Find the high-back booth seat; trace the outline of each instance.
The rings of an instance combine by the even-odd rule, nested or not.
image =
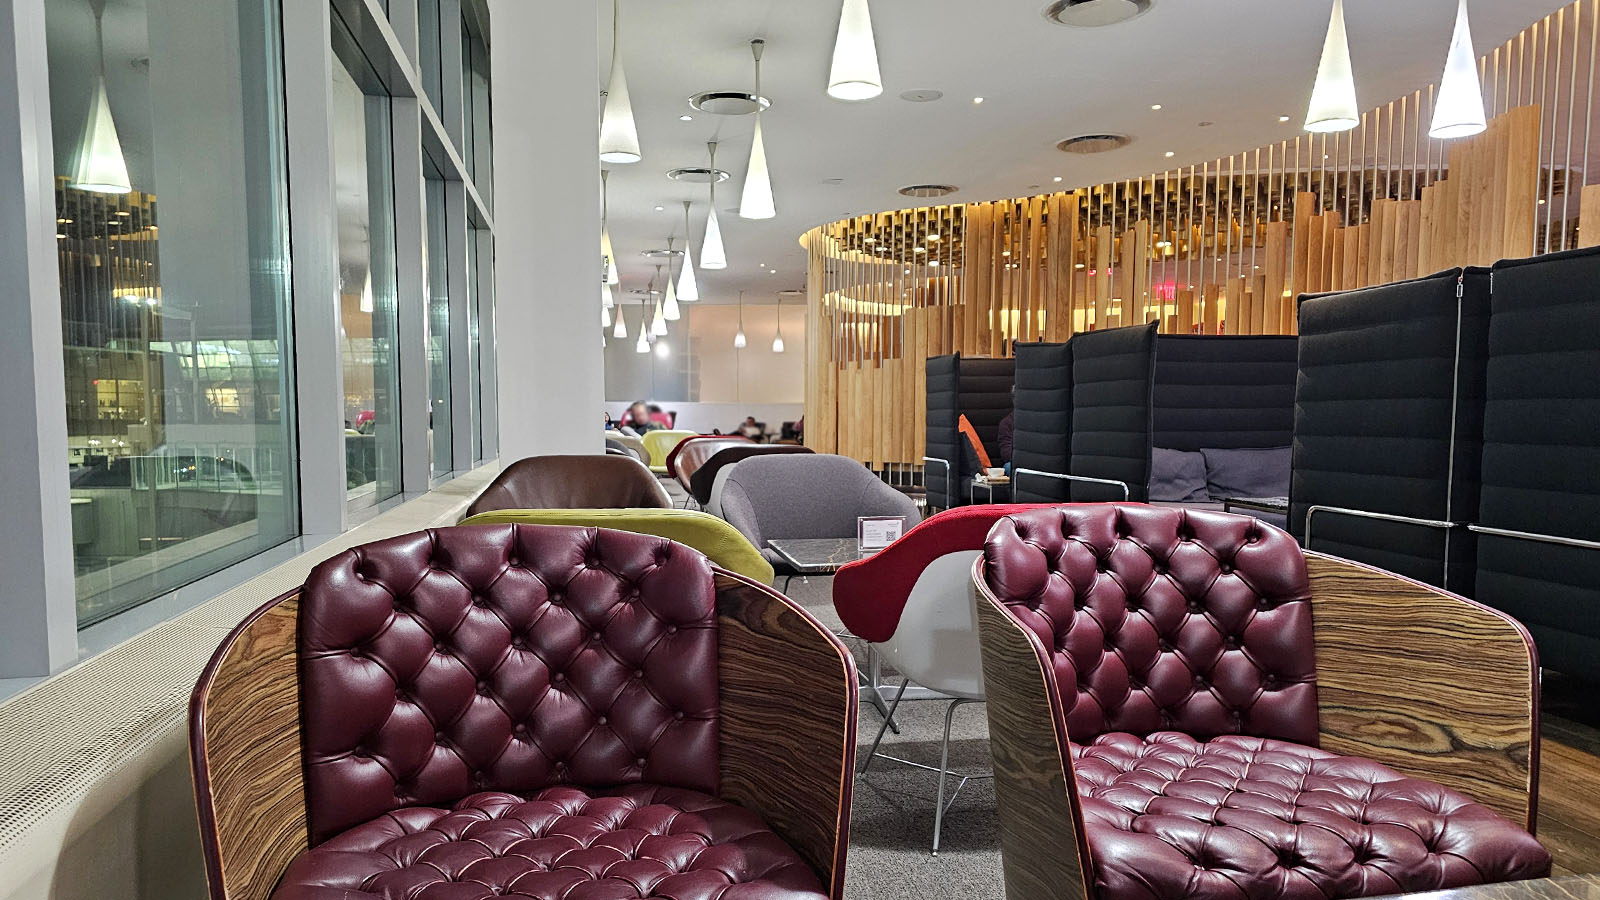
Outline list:
[[[213,900],[358,900],[365,897],[470,900],[503,896],[546,898],[836,898],[842,896],[856,722],[854,666],[847,651],[812,617],[774,591],[713,568],[704,555],[660,538],[598,529],[504,525],[431,530],[349,550],[315,568],[304,586],[258,610],[225,641],[201,678],[191,707],[192,759],[208,874]]]
[[[1411,892],[1544,876],[1552,863],[1531,834],[1537,778],[1537,666],[1531,642],[1515,620],[1451,594],[1353,563],[1303,553],[1291,536],[1253,519],[1219,513],[1119,504],[1056,507],[1015,514],[997,523],[974,575],[1009,900],[1092,896],[1102,898],[1340,898]]]
[[[715,566],[763,584],[772,584],[774,569],[743,535],[722,519],[702,512],[678,509],[574,509],[570,510],[505,510],[480,514],[463,521],[462,525],[512,524],[583,526],[658,536],[679,543],[705,554]]]
[[[861,463],[841,456],[818,454],[757,456],[738,463],[725,485],[721,496],[723,516],[741,532],[781,574],[793,570],[769,544],[770,540],[848,538],[856,536],[858,516],[903,516],[913,525],[921,518],[915,502],[877,477]]]
[[[699,437],[696,432],[677,430],[659,430],[645,433],[642,438],[649,455],[649,467],[652,472],[659,475],[669,474],[666,463],[669,456],[679,443],[688,438]]]
[[[608,448],[616,447],[624,450],[648,466],[649,454],[640,438],[624,434],[619,431],[607,429],[603,434]]]
[[[502,509],[637,508],[672,508],[672,501],[650,471],[634,459],[614,455],[533,456],[512,463],[476,498],[466,512],[466,517]]]

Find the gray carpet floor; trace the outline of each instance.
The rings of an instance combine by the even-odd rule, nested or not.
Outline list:
[[[986,778],[967,781],[946,813],[939,857],[930,855],[938,774],[878,759],[855,784],[846,895],[855,900],[937,900],[941,898],[1003,897],[997,825],[992,781]],[[880,751],[929,765],[938,764],[946,701],[904,701],[895,717],[902,733],[886,735]],[[951,769],[958,772],[988,774],[990,767],[985,709],[980,703],[958,707],[952,732]],[[808,585],[796,578],[788,593],[834,631],[843,630],[831,602],[831,578],[811,578]],[[875,707],[862,703],[859,731],[858,772],[882,720]],[[864,668],[865,646],[858,638],[843,638]],[[958,782],[947,781],[947,792]]]

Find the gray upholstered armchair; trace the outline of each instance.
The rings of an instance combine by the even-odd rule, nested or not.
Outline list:
[[[904,516],[912,526],[922,518],[914,500],[886,484],[860,463],[837,455],[798,454],[754,457],[741,461],[730,474],[720,497],[723,517],[750,540],[774,566],[779,574],[793,574],[793,568],[769,546],[770,540],[848,538],[856,535],[858,516]]]

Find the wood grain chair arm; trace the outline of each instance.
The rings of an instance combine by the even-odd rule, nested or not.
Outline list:
[[[1088,895],[1085,874],[1092,871],[1065,729],[1065,716],[1051,674],[1048,656],[1033,633],[1020,623],[989,590],[982,575],[983,559],[979,559],[974,567],[978,628],[985,685],[1006,897],[1010,900],[1080,900]]]
[[[843,898],[856,741],[857,705],[856,671],[851,653],[823,626],[791,600],[765,586],[719,570],[716,577],[719,637],[721,797],[759,813],[816,871],[833,898]]]
[[[1539,665],[1533,641],[1521,624],[1505,614],[1439,589],[1358,563],[1307,552],[1314,615],[1321,746],[1333,752],[1372,759],[1406,774],[1434,781],[1487,805],[1533,832],[1535,824],[1538,771]]]
[[[292,860],[309,847],[300,737],[297,662],[297,619],[299,592],[276,599],[253,614],[225,640],[202,675],[193,694],[190,709],[191,760],[210,900],[266,900]]]

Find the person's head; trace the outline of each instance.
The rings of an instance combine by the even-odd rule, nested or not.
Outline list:
[[[646,424],[649,420],[649,412],[647,406],[642,402],[635,402],[629,408],[625,416],[625,421],[631,424]]]
[[[651,404],[647,408],[647,412],[651,414],[662,414],[663,410],[659,405]]]
[[[755,425],[756,421],[753,416],[749,416],[745,421],[745,425]]]

